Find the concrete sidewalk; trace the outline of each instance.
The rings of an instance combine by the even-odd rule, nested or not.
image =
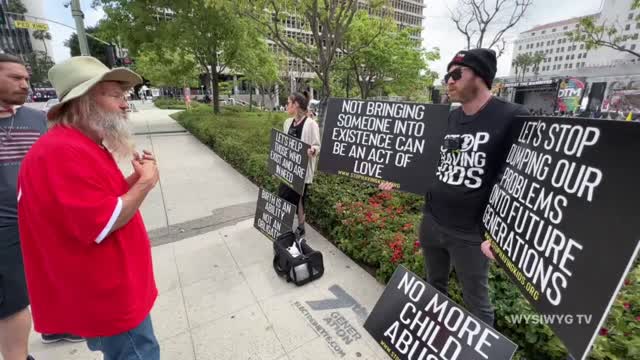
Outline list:
[[[252,227],[258,188],[169,118],[170,111],[158,110],[149,105],[136,104],[139,112],[132,113],[132,124],[139,149],[151,149],[156,154],[161,174],[159,186],[151,193],[142,210],[153,244],[154,268],[160,294],[152,313],[156,334],[161,344],[162,359],[180,360],[261,359],[267,360],[340,359],[386,359],[386,355],[361,326],[382,292],[384,287],[310,227],[307,231],[307,239],[312,246],[324,253],[325,273],[321,279],[299,288],[277,277],[272,267],[272,242]],[[30,343],[32,354],[39,360],[101,359],[100,354],[88,352],[85,343],[42,345],[37,334],[33,333]],[[121,164],[126,175],[130,173],[130,164]]]

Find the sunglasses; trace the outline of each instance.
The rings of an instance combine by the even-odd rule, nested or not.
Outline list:
[[[462,67],[459,67],[448,73],[444,76],[444,80],[445,84],[449,82],[449,79],[453,79],[455,81],[461,80],[463,69]]]

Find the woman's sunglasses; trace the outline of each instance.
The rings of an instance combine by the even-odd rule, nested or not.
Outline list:
[[[462,72],[463,68],[459,67],[460,68],[457,68],[448,73],[444,76],[444,80],[445,84],[448,83],[450,78],[456,81],[460,80],[462,76]]]

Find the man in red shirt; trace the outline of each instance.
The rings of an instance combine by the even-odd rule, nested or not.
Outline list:
[[[90,350],[103,352],[108,359],[159,359],[159,346],[154,334],[149,315],[157,295],[152,266],[150,243],[139,209],[143,200],[160,179],[154,156],[146,151],[142,157],[135,154],[131,135],[126,124],[128,107],[125,97],[126,91],[142,81],[138,75],[126,69],[109,69],[96,59],[89,57],[74,57],[50,69],[49,78],[56,89],[60,103],[50,109],[47,117],[56,124],[36,142],[23,160],[18,179],[18,217],[25,270],[35,330],[42,333],[72,333],[85,337]],[[133,156],[134,173],[126,179],[117,166],[114,156],[121,158]]]

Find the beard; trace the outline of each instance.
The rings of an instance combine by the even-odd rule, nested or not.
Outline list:
[[[126,159],[133,155],[135,151],[135,147],[132,135],[128,125],[128,116],[126,112],[113,112],[105,111],[92,103],[90,115],[91,119],[89,125],[101,138],[104,146],[119,160]]]
[[[471,101],[477,97],[479,92],[479,88],[474,84],[470,83],[463,87],[456,87],[455,90],[456,90],[454,94],[450,94],[450,99],[454,102],[458,102],[463,104]]]

